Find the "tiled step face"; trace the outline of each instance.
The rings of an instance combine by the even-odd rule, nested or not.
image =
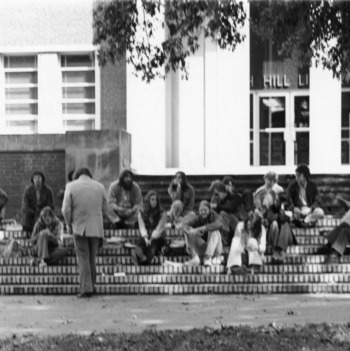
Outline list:
[[[96,285],[97,294],[164,294],[168,295],[179,294],[281,294],[286,293],[290,294],[294,293],[303,294],[309,293],[346,294],[350,292],[350,288],[349,284],[340,283],[328,284],[320,283],[306,284],[302,283],[288,284],[270,283],[266,284],[204,284],[200,285],[196,284],[181,285],[177,284],[147,284],[141,285],[137,284],[103,285]],[[0,288],[0,293],[4,295],[31,295],[35,294],[50,295],[70,295],[78,293],[79,289],[77,285],[58,285],[2,285]]]
[[[275,284],[295,284],[304,283],[308,284],[321,283],[335,284],[342,283],[349,283],[350,279],[350,274],[291,274],[287,275],[281,274],[265,274],[243,275],[211,274],[176,274],[168,275],[164,274],[160,275],[159,274],[143,275],[137,275],[116,276],[110,275],[101,275],[97,276],[97,284],[103,285],[146,284],[178,284],[182,285],[193,284],[203,285],[204,284],[264,284],[268,283]],[[78,274],[72,275],[45,275],[11,276],[4,276],[0,277],[0,285],[61,285],[65,284],[70,285],[79,284],[79,278]]]

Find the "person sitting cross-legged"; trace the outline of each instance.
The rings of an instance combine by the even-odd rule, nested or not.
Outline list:
[[[324,212],[321,206],[321,198],[316,183],[310,180],[310,171],[308,166],[304,164],[300,164],[296,169],[295,174],[296,178],[289,186],[287,192],[288,201],[293,212],[294,222],[295,226],[300,227],[314,227],[318,219],[322,219],[324,216]]]
[[[139,185],[135,182],[133,173],[129,170],[124,170],[120,175],[118,180],[112,183],[109,188],[108,195],[108,203],[110,207],[114,212],[114,218],[112,219],[117,229],[134,228],[138,226],[138,211],[143,207],[143,199]]]
[[[285,257],[288,246],[293,245],[297,245],[297,241],[291,228],[290,221],[292,215],[291,211],[287,211],[286,204],[287,201],[285,193],[280,193],[277,196],[273,190],[269,190],[265,195],[262,205],[262,211],[263,217],[267,222],[267,242],[273,249],[273,260],[277,263],[282,263]]]
[[[33,247],[33,256],[38,258],[39,267],[45,267],[48,265],[53,264],[68,254],[68,249],[63,247],[62,246],[63,225],[55,215],[52,209],[48,206],[43,208],[35,225],[31,236],[31,240]]]
[[[220,231],[223,227],[222,220],[219,215],[211,210],[209,202],[205,200],[201,200],[199,207],[199,215],[189,215],[183,218],[177,226],[178,229],[183,229],[185,237],[187,251],[192,258],[184,264],[186,265],[199,266],[202,260],[205,266],[212,266],[212,264],[220,264],[222,260],[222,244]]]
[[[141,210],[138,215],[138,221],[141,238],[137,241],[135,249],[132,252],[133,261],[135,265],[142,264],[150,264],[155,256],[165,245],[165,236],[166,212],[162,210],[158,193],[152,190],[147,193],[144,202],[144,210]]]
[[[254,212],[250,212],[244,222],[239,222],[236,228],[234,238],[232,239],[231,246],[227,262],[227,267],[230,272],[237,274],[244,274],[247,272],[247,268],[245,264],[247,262],[249,266],[262,266],[264,259],[264,253],[266,249],[266,230],[262,224],[262,220],[260,216]],[[241,261],[243,257],[244,262]]]

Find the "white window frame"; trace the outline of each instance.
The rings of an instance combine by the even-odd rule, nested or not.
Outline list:
[[[59,53],[58,58],[60,63],[61,71],[61,97],[62,115],[62,119],[63,127],[64,131],[68,131],[72,130],[65,126],[65,121],[79,121],[90,120],[94,121],[94,126],[93,130],[100,130],[101,126],[100,107],[100,71],[97,58],[97,53],[89,51],[87,52],[63,52]],[[70,87],[94,87],[95,93],[95,99],[70,99],[64,98],[63,93],[63,88],[67,88]],[[94,66],[78,67],[63,67],[61,64],[61,60],[62,56],[71,56],[86,55],[90,55],[94,54],[93,61],[94,59]],[[95,79],[94,83],[67,83],[63,82],[63,72],[75,72],[77,71],[94,71]],[[63,114],[63,103],[95,103],[95,114]]]
[[[38,100],[39,93],[39,89],[38,80],[36,84],[32,83],[12,84],[7,84],[5,77],[6,73],[36,72],[38,77],[38,53],[27,53],[15,54],[7,53],[2,55],[1,56],[1,64],[2,70],[0,86],[2,86],[1,93],[4,103],[2,104],[1,111],[2,116],[3,116],[1,125],[2,129],[7,134],[13,134],[12,127],[7,127],[7,122],[18,121],[33,121],[35,124],[35,128],[33,132],[21,132],[21,134],[35,134],[38,129],[38,114],[6,114],[6,105],[15,104],[37,104],[37,110],[38,112],[39,98]],[[14,56],[21,57],[30,56],[34,56],[36,61],[36,67],[32,68],[5,68],[5,57],[16,57]],[[37,88],[37,99],[13,99],[7,100],[5,92],[7,88]]]

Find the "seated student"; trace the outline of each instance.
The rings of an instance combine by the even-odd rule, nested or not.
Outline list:
[[[254,203],[255,207],[261,214],[262,210],[262,205],[264,198],[266,194],[269,190],[273,190],[277,196],[280,192],[284,192],[284,189],[277,183],[278,179],[278,177],[276,173],[271,171],[264,175],[264,180],[265,184],[258,188],[254,193]]]
[[[350,245],[350,201],[345,200],[339,196],[338,198],[345,206],[347,210],[346,214],[343,217],[340,224],[332,230],[325,236],[328,242],[327,245],[319,250],[319,253],[324,253],[328,254],[328,256],[324,263],[338,263],[340,258],[344,253],[347,246]]]
[[[266,194],[263,203],[263,216],[267,221],[267,242],[273,249],[273,260],[277,263],[282,263],[285,257],[286,252],[289,245],[297,245],[296,239],[290,225],[290,221],[292,214],[285,206],[287,201],[285,193],[280,193],[277,197],[273,190],[269,190]]]
[[[195,198],[195,191],[192,185],[187,182],[187,178],[184,172],[177,172],[174,178],[171,182],[168,188],[168,193],[172,201],[172,205],[168,215],[170,222],[175,225],[177,223],[181,220],[181,218],[189,214],[194,214],[193,210],[194,206]]]
[[[112,183],[109,188],[108,195],[108,202],[116,217],[113,221],[117,228],[133,228],[137,227],[138,221],[138,212],[143,208],[143,199],[139,185],[135,182],[133,173],[129,170],[124,170],[120,175],[118,180]]]
[[[293,212],[294,224],[298,227],[314,227],[318,219],[322,219],[324,216],[324,212],[321,207],[321,198],[316,184],[310,180],[310,171],[308,166],[304,164],[300,164],[296,169],[296,178],[288,187],[287,196],[290,207]]]
[[[5,214],[5,208],[8,201],[8,197],[4,190],[3,191],[0,187],[0,227]]]
[[[234,179],[230,176],[225,176],[222,181],[225,185],[228,192],[232,195],[240,196],[242,200],[242,208],[239,209],[242,215],[242,220],[244,219],[248,212],[254,210],[254,201],[252,192],[248,189],[245,189],[241,194],[236,191],[235,190],[235,183]]]
[[[213,182],[211,187],[213,194],[213,199],[217,199],[210,204],[211,208],[221,216],[226,228],[229,228],[229,230],[225,230],[222,234],[222,240],[224,246],[230,247],[232,238],[232,237],[227,235],[230,233],[235,233],[236,227],[239,221],[245,218],[241,216],[241,212],[239,211],[241,204],[242,206],[241,198],[230,194],[227,190],[223,182],[218,180]]]
[[[264,259],[264,253],[266,249],[266,232],[264,227],[262,224],[262,220],[260,216],[254,212],[250,212],[244,222],[239,222],[237,226],[235,234],[232,240],[231,246],[227,262],[227,267],[233,274],[245,274],[247,271],[245,264],[242,264],[242,258],[251,266],[262,266]]]
[[[141,210],[138,214],[138,221],[141,238],[137,241],[135,250],[132,251],[132,257],[135,265],[142,264],[150,264],[155,256],[165,244],[164,236],[165,237],[166,212],[162,210],[158,193],[154,191],[149,191],[146,196],[144,202],[144,210]]]
[[[222,244],[220,231],[223,227],[223,224],[219,215],[211,210],[209,202],[205,200],[200,202],[199,209],[199,215],[189,215],[183,218],[176,228],[184,230],[185,239],[187,251],[192,258],[184,264],[186,265],[199,266],[202,260],[205,266],[212,266],[212,264],[220,264],[222,259],[221,255],[222,253]]]
[[[51,188],[45,184],[45,177],[43,173],[39,171],[35,171],[31,178],[31,183],[33,184],[26,188],[23,198],[22,205],[22,219],[23,231],[28,233],[30,235],[33,229],[35,223],[38,219],[41,211],[44,207],[49,206],[53,211],[54,207],[54,199],[53,192]]]
[[[55,215],[52,209],[47,206],[41,211],[40,216],[34,227],[31,239],[33,247],[33,256],[38,258],[39,267],[41,268],[54,263],[68,254],[68,249],[62,247],[63,225]],[[32,264],[36,264],[35,260]]]

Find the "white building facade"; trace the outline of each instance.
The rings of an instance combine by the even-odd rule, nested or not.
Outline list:
[[[126,129],[132,136],[132,168],[139,174],[172,174],[180,169],[189,174],[260,174],[272,169],[281,174],[294,173],[295,165],[302,162],[310,164],[312,173],[348,173],[350,158],[349,146],[350,136],[350,88],[333,77],[331,72],[314,67],[300,71],[260,52],[259,46],[253,46],[248,20],[244,31],[247,39],[232,52],[221,50],[209,39],[202,39],[200,49],[188,61],[189,80],[182,80],[179,73],[170,73],[165,80],[158,79],[148,84],[132,75],[132,67],[124,65],[124,72],[113,75],[103,73],[97,63],[96,48],[92,44],[92,16],[93,0],[62,1],[26,0],[1,0],[0,8],[0,134],[56,134],[74,130],[98,130],[118,127]],[[159,32],[159,40],[165,36],[165,32]],[[249,14],[249,5],[246,1],[246,9]],[[114,81],[110,86],[108,79]]]

